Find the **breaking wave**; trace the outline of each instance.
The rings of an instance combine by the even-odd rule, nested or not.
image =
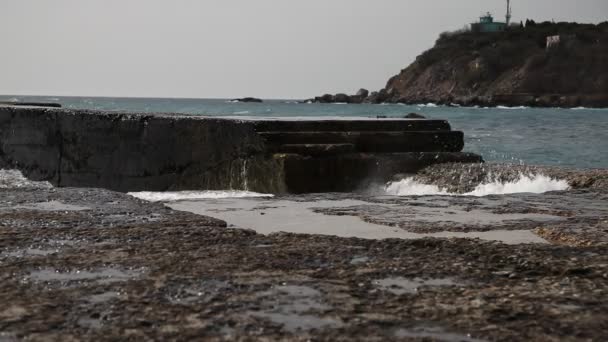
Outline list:
[[[514,110],[529,109],[529,107],[525,106],[517,106],[513,107],[507,106],[498,106],[495,108],[499,109]]]
[[[225,191],[190,191],[168,192],[130,192],[128,195],[150,202],[165,202],[185,200],[208,199],[242,198],[265,197],[274,197],[270,194],[264,194],[246,191],[227,190]]]
[[[385,189],[386,194],[398,196],[446,195],[463,196],[472,196],[481,197],[491,195],[496,195],[522,193],[536,193],[538,194],[553,191],[561,191],[570,189],[567,181],[554,179],[543,175],[538,175],[530,176],[521,174],[517,180],[504,182],[495,181],[478,185],[473,191],[463,194],[451,193],[435,185],[422,184],[415,181],[413,177],[404,179],[400,181],[388,183]]]
[[[52,186],[49,182],[41,181],[32,181],[26,178],[20,171],[16,170],[12,170],[0,169],[0,189],[7,189],[30,188],[37,189],[52,188]]]

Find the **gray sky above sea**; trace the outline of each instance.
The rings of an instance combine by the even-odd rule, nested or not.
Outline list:
[[[0,94],[23,95],[166,97],[226,98],[248,96],[268,98],[307,98],[327,92],[354,92],[361,87],[376,90],[384,86],[389,77],[396,74],[432,45],[441,32],[460,29],[466,24],[477,20],[480,14],[490,11],[503,22],[507,1],[499,0],[173,0],[0,0]],[[512,0],[513,21],[531,19],[598,23],[608,19],[608,0]]]

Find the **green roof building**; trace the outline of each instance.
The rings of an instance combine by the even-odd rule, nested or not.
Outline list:
[[[471,30],[474,32],[480,32],[484,33],[499,32],[505,31],[506,27],[507,27],[507,23],[501,22],[495,22],[493,16],[489,12],[485,15],[480,17],[479,23],[471,23]]]

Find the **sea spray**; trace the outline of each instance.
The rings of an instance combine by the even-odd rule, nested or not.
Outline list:
[[[536,193],[538,194],[553,191],[561,191],[570,189],[567,181],[563,180],[554,179],[544,175],[527,175],[521,174],[518,180],[504,182],[496,181],[478,185],[474,191],[464,194],[468,196],[476,196],[480,197],[489,195],[500,194],[527,193]]]
[[[531,175],[520,173],[518,178],[511,180],[500,180],[499,177],[489,177],[490,180],[477,185],[473,191],[463,193],[449,192],[444,188],[435,185],[420,183],[413,177],[406,178],[399,181],[389,182],[385,188],[385,193],[396,196],[446,195],[463,196],[474,196],[481,197],[491,195],[496,195],[520,193],[543,193],[553,191],[561,191],[570,189],[567,181],[555,179],[541,174]]]
[[[451,195],[446,190],[442,189],[435,185],[422,184],[415,181],[413,177],[409,177],[400,181],[393,182],[389,182],[384,190],[388,194],[398,196],[411,196],[434,195]]]
[[[7,189],[26,188],[41,189],[52,188],[52,186],[49,182],[41,181],[32,181],[26,178],[21,172],[22,171],[14,170],[0,169],[0,189]]]

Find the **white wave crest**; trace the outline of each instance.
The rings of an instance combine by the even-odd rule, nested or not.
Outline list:
[[[440,106],[434,103],[428,103],[426,104],[417,104],[416,106],[420,107],[424,107],[435,108]]]
[[[237,198],[271,197],[275,195],[265,194],[247,191],[225,190],[227,191],[189,191],[167,192],[130,192],[128,195],[150,202],[167,202],[183,200],[210,199]]]
[[[6,189],[29,188],[35,188],[39,189],[52,188],[52,186],[49,182],[41,181],[32,181],[26,178],[20,171],[16,170],[10,170],[0,169],[0,189]]]
[[[499,109],[514,110],[529,109],[529,107],[523,106],[510,107],[508,106],[498,106],[495,108]]]
[[[450,193],[445,190],[434,185],[427,185],[416,182],[413,178],[409,178],[387,184],[385,191],[388,195],[401,196],[443,195],[464,196],[472,196],[481,197],[491,195],[496,195],[522,193],[536,193],[538,194],[553,191],[561,191],[570,189],[567,181],[554,179],[544,175],[537,175],[531,176],[522,174],[519,178],[511,182],[500,182],[496,181],[478,185],[473,191],[464,194]]]
[[[385,192],[390,195],[399,196],[412,196],[435,195],[449,195],[451,194],[442,189],[435,185],[431,185],[423,184],[416,182],[413,177],[411,178],[407,178],[400,181],[388,183],[385,189]]]

